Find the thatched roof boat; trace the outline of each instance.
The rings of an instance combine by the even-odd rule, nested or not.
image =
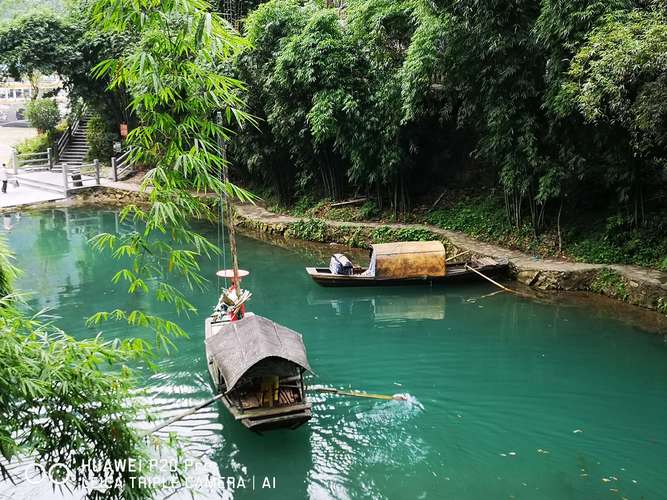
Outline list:
[[[329,268],[307,267],[306,271],[315,282],[323,286],[377,286],[445,283],[482,278],[469,267],[490,277],[507,271],[509,262],[505,259],[479,258],[464,262],[447,262],[444,245],[438,241],[426,241],[424,242],[401,242],[371,245],[372,255],[368,268],[356,267],[343,255],[333,255]]]
[[[219,391],[225,394],[222,401],[234,418],[250,429],[262,431],[278,428],[296,428],[311,419],[311,406],[306,397],[303,377],[304,371],[311,371],[301,334],[262,317],[249,313],[242,320],[215,322],[210,317],[206,321],[206,352],[209,371]]]

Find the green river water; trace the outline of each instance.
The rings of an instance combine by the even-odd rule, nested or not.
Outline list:
[[[344,499],[348,498],[431,499],[658,499],[667,497],[667,345],[664,336],[613,317],[622,305],[529,300],[505,294],[479,298],[496,290],[484,283],[446,287],[402,287],[387,289],[324,289],[313,284],[303,270],[322,256],[311,249],[283,248],[243,236],[238,243],[242,266],[252,272],[243,285],[254,293],[249,309],[303,333],[314,374],[308,384],[390,394],[409,393],[411,402],[347,399],[327,394],[313,394],[313,419],[298,430],[255,435],[234,421],[219,404],[169,428],[181,436],[189,453],[199,458],[211,477],[247,478],[246,486],[202,492],[208,498]],[[101,231],[130,231],[113,212],[62,208],[6,219],[5,232],[25,274],[17,286],[35,292],[29,302],[36,309],[49,306],[60,318],[56,324],[80,339],[97,333],[83,323],[95,311],[141,307],[173,317],[169,310],[140,297],[131,297],[110,282],[120,264],[88,247],[87,239]],[[191,339],[178,341],[178,351],[159,361],[159,372],[144,374],[154,410],[162,420],[213,396],[205,361],[202,324],[217,300],[218,283],[213,279],[207,292],[194,292],[192,298],[200,313],[180,320]],[[0,493],[15,498],[61,498],[49,490],[3,484]],[[135,334],[121,324],[109,323],[100,327],[108,338]],[[212,277],[219,263],[205,262],[204,272]],[[264,478],[269,477],[275,488],[260,488]],[[215,240],[216,228],[209,227],[206,232]],[[183,491],[169,498],[190,498]]]

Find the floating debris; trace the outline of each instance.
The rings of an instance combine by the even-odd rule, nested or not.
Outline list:
[[[611,479],[607,478],[608,477],[604,477],[603,476],[602,481],[606,483],[611,482]]]
[[[511,456],[516,456],[517,454],[516,452],[512,451],[507,454]]]
[[[583,433],[583,430],[579,429],[575,429],[573,432],[574,434]]]
[[[536,450],[538,451],[536,452],[543,454],[547,454],[551,453],[547,450],[545,450],[540,448]]]

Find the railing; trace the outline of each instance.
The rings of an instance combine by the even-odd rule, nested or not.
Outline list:
[[[48,148],[46,152],[30,153],[18,153],[16,149],[12,149],[12,170],[15,175],[18,173],[19,169],[23,172],[50,170],[53,168],[54,160],[51,148]]]
[[[78,114],[74,116],[74,120],[72,122],[58,140],[56,144],[55,150],[57,159],[60,159],[62,154],[64,150],[67,146],[72,137],[78,129],[80,124],[81,118],[85,115],[86,109],[85,105],[81,107],[81,108]]]
[[[100,185],[100,163],[96,158],[92,163],[74,166],[70,166],[66,163],[62,164],[63,191],[66,196],[71,191]]]
[[[130,148],[119,156],[111,158],[112,174],[114,181],[122,180],[129,176],[134,170],[134,165],[130,156],[132,149]]]

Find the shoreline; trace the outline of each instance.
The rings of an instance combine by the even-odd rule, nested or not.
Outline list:
[[[308,239],[309,231],[299,231],[299,225],[311,223],[315,230],[315,241],[340,244],[352,247],[365,247],[378,235],[399,237],[417,232],[422,236],[429,235],[443,242],[449,253],[467,251],[474,255],[508,259],[510,263],[511,277],[519,283],[541,291],[576,291],[597,293],[633,305],[667,314],[667,273],[631,265],[578,263],[555,259],[539,259],[518,251],[479,241],[459,232],[451,231],[425,224],[384,223],[372,222],[345,222],[275,214],[258,205],[236,204],[237,224],[247,228],[291,239]]]
[[[479,241],[462,233],[447,230],[425,224],[362,222],[345,222],[274,214],[261,205],[235,204],[236,225],[273,236],[287,239],[339,244],[351,248],[366,248],[370,243],[379,239],[414,239],[415,234],[421,239],[437,239],[443,242],[449,254],[467,251],[474,255],[508,259],[510,263],[511,279],[537,290],[566,292],[573,291],[597,293],[623,302],[667,315],[667,272],[632,265],[579,263],[555,259],[540,259],[518,251]],[[140,192],[137,184],[130,182],[117,182],[104,186],[92,187],[67,199],[0,209],[1,213],[65,207],[92,206],[120,206],[130,203],[146,203],[145,194]]]

